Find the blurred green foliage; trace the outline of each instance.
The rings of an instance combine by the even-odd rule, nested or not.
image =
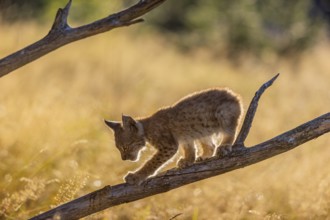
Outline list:
[[[23,0],[0,0],[0,17],[3,21],[10,22],[15,21],[19,19],[33,18],[39,18],[40,16],[44,11],[44,10],[49,2],[40,0],[33,1]]]
[[[174,32],[179,33],[176,39],[182,47],[190,48],[191,45],[204,46],[215,49],[217,52],[231,56],[235,56],[239,53],[246,52],[251,52],[257,55],[262,55],[265,53],[274,53],[280,55],[290,54],[298,52],[307,48],[314,43],[322,26],[322,22],[318,15],[314,2],[309,0],[296,0],[292,1],[282,0],[271,1],[255,0],[237,0],[233,1],[215,0],[180,0],[179,2],[175,1],[167,1],[160,11],[153,14],[152,21],[155,27],[165,32]]]
[[[187,50],[198,47],[210,48],[217,54],[236,58],[238,55],[253,54],[257,56],[272,55],[278,55],[282,56],[296,54],[310,47],[318,38],[326,19],[321,19],[320,13],[324,7],[330,6],[323,0],[294,0],[290,1],[284,0],[269,1],[257,0],[237,0],[233,1],[217,0],[182,0],[178,1],[167,1],[159,8],[148,15],[148,21],[152,28],[164,34],[181,48]],[[36,19],[40,22],[52,20],[57,9],[66,5],[66,0],[53,1],[37,0],[32,1],[24,0],[1,0],[0,5],[0,19],[8,21],[30,18]],[[132,0],[120,1],[79,0],[74,2],[70,16],[70,21],[77,22],[85,22],[92,21],[128,5],[137,2]]]
[[[0,0],[0,20],[7,22],[14,22],[27,19],[32,19],[40,23],[45,23],[52,22],[56,13],[59,8],[63,8],[68,2],[68,0],[58,0],[54,1],[38,0]],[[120,9],[122,5],[120,0],[107,1],[91,0],[73,0],[69,18],[72,21],[76,23],[92,22],[93,20],[98,19],[109,14],[110,13]]]

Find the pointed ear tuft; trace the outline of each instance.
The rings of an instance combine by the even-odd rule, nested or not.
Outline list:
[[[105,124],[113,130],[115,131],[116,129],[120,127],[120,123],[115,121],[109,121],[105,119],[104,120]]]
[[[130,116],[122,115],[122,119],[123,125],[124,128],[133,129],[137,129],[137,125],[136,127],[137,122],[131,117]]]

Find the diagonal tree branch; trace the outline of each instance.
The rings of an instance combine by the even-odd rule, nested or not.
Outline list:
[[[146,180],[142,185],[130,185],[125,183],[113,186],[108,186],[62,205],[32,218],[33,220],[59,218],[60,219],[78,219],[113,206],[134,201],[154,195],[166,192],[185,185],[191,183],[221,174],[253,164],[290,150],[306,142],[316,138],[330,131],[330,112],[319,117],[267,141],[249,148],[241,147],[235,147],[232,153],[222,158],[212,158],[192,165],[192,166],[182,169],[172,169],[157,176]],[[244,141],[252,122],[253,117],[257,108],[259,99],[264,90],[269,87],[278,75],[263,85],[257,92],[250,105],[249,110],[246,115],[244,125],[241,129],[242,139],[236,144],[244,146]]]
[[[57,13],[51,29],[45,37],[38,41],[4,58],[0,59],[0,77],[1,77],[35,60],[67,44],[95,35],[109,31],[115,28],[123,27],[142,22],[143,19],[138,18],[147,13],[167,0],[141,0],[134,5],[124,10],[86,25],[73,28],[68,25],[67,21],[72,1],[70,0],[64,8],[60,8]]]

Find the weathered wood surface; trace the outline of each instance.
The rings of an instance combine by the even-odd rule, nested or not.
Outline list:
[[[124,10],[93,22],[89,24],[73,28],[68,25],[67,20],[71,6],[72,0],[69,0],[68,4],[63,9],[59,9],[57,13],[51,29],[45,37],[38,41],[4,58],[0,59],[0,77],[1,77],[35,60],[67,44],[95,35],[109,31],[115,28],[127,26],[144,21],[138,17],[140,17],[158,6],[167,0],[141,0],[134,5]]]
[[[147,180],[141,185],[130,185],[125,183],[113,186],[108,186],[62,205],[32,218],[33,220],[48,219],[58,216],[61,220],[66,219],[78,219],[92,214],[113,206],[134,201],[154,195],[166,192],[179,187],[201,180],[228,172],[237,169],[242,168],[267,159],[290,150],[302,144],[318,137],[330,131],[330,113],[325,114],[293,129],[264,142],[248,148],[244,147],[244,141],[247,136],[252,123],[261,94],[271,85],[278,75],[263,85],[257,92],[251,103],[246,115],[241,131],[230,155],[222,158],[212,158],[195,164],[189,167],[182,169],[173,169]]]

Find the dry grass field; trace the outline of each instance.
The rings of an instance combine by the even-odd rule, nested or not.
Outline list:
[[[122,176],[142,164],[121,161],[119,153],[115,148],[112,134],[103,124],[103,118],[119,120],[122,113],[134,116],[149,115],[160,107],[171,104],[190,92],[215,86],[228,87],[241,94],[246,108],[258,87],[278,72],[282,75],[262,97],[247,143],[251,147],[329,111],[330,101],[330,45],[323,41],[297,59],[275,59],[270,57],[261,61],[248,58],[237,66],[225,59],[215,59],[202,50],[186,54],[180,53],[161,36],[136,34],[137,26],[117,30],[68,45],[0,79],[0,190],[0,219],[25,219],[109,184],[113,185],[123,182]],[[194,220],[217,219],[330,219],[330,136],[327,134],[294,150],[249,167],[196,183],[159,195],[109,209],[85,219],[146,219],[169,219],[179,214],[175,219],[190,219]],[[33,42],[45,35],[49,29],[31,24],[20,24],[10,25],[0,24],[0,58]],[[148,158],[153,150],[143,152],[142,160]]]

